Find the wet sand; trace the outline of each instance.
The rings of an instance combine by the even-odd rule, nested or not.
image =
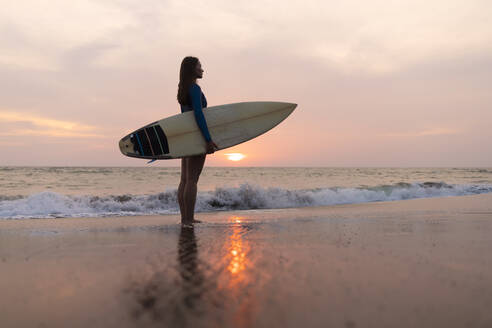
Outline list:
[[[180,229],[178,216],[170,216],[68,219],[0,220],[0,327],[355,327],[492,327],[492,193],[484,195],[294,209],[200,213],[197,217],[205,222],[192,229]]]

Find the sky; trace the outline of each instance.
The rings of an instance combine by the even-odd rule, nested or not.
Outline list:
[[[144,166],[146,161],[123,156],[118,149],[119,138],[146,124],[180,112],[176,97],[180,61],[188,54],[199,57],[205,72],[200,84],[210,106],[245,101],[281,101],[298,103],[297,109],[280,125],[258,138],[207,157],[208,166],[302,166],[409,167],[492,166],[492,38],[492,1],[456,0],[289,1],[225,0],[190,1],[140,0],[0,0],[0,165],[52,166]],[[227,160],[226,153],[242,153],[246,157],[237,163]],[[168,160],[150,164],[156,166],[180,166],[179,160]]]

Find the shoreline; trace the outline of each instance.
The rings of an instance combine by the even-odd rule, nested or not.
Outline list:
[[[230,216],[242,216],[246,222],[254,222],[264,220],[274,220],[284,218],[301,218],[331,215],[354,216],[359,216],[365,213],[368,218],[380,215],[389,215],[395,211],[411,211],[418,207],[420,211],[433,211],[433,215],[458,215],[464,210],[460,200],[465,200],[465,206],[471,207],[470,212],[479,207],[484,214],[492,214],[492,193],[486,193],[473,195],[420,198],[390,201],[378,201],[359,203],[287,208],[252,209],[244,210],[222,210],[196,213],[197,219],[204,222],[196,227],[228,222]],[[85,224],[89,225],[132,226],[167,225],[180,224],[180,214],[161,214],[156,215],[107,216],[103,217],[76,217],[0,219],[0,232],[25,226],[32,227],[40,227],[52,225],[59,226],[65,225],[77,227]]]

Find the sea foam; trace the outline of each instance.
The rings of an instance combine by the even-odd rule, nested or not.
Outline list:
[[[420,198],[468,195],[492,192],[492,184],[472,184],[452,185],[441,182],[425,182],[423,183],[402,183],[372,187],[350,188],[322,188],[306,190],[292,190],[277,188],[265,188],[249,184],[243,184],[239,187],[229,188],[217,188],[213,191],[198,193],[196,208],[197,212],[220,210],[272,209],[283,208],[319,206],[384,201],[390,201]],[[47,191],[33,194],[26,197],[18,196],[0,196],[0,219],[50,218],[65,217],[93,217],[167,214],[178,213],[177,196],[177,190],[169,190],[161,193],[146,195],[133,195],[129,194],[106,196],[90,196],[66,195]]]

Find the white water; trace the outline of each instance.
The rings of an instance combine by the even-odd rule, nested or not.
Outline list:
[[[199,191],[196,207],[197,212],[220,210],[243,209],[266,209],[299,207],[400,200],[417,198],[421,198],[468,195],[492,192],[492,184],[456,184],[452,185],[444,183],[427,182],[423,183],[403,183],[361,188],[345,187],[306,189],[299,189],[267,188],[247,184],[243,184],[238,187],[219,187],[212,191]],[[27,196],[3,196],[0,200],[0,219],[46,218],[63,217],[92,217],[167,214],[178,212],[176,190],[169,190],[164,192],[151,194],[94,195],[67,195],[55,192],[47,191],[35,193]]]

